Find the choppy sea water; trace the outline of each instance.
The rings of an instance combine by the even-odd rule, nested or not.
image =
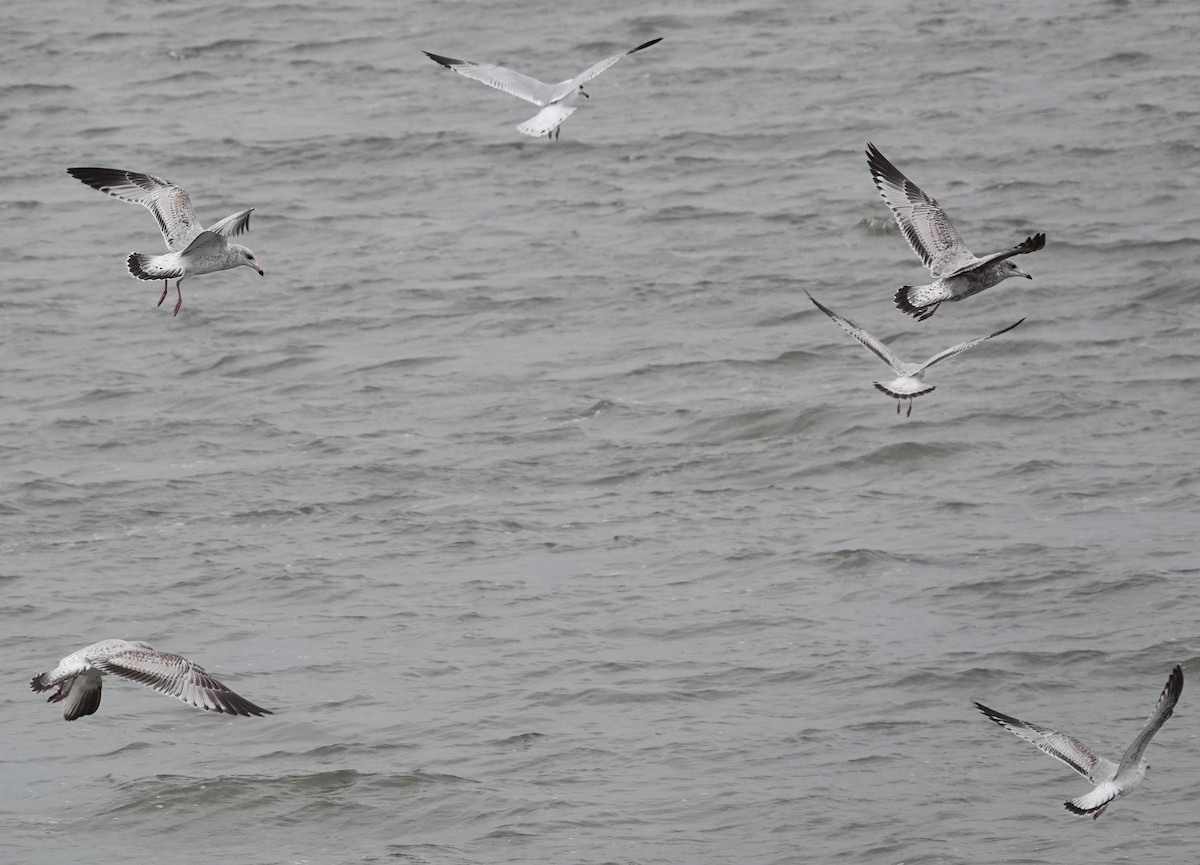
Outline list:
[[[2,14],[0,99],[0,552],[6,685],[0,692],[0,858],[7,862],[484,863],[1186,862],[1197,854],[1197,500],[1200,67],[1193,59],[1200,6],[1175,3],[666,4],[645,8],[482,3],[17,4]],[[891,308],[895,287],[925,278],[872,186],[862,155],[869,139],[946,207],[971,248],[985,253],[1045,230],[1047,249],[1020,260],[1035,281],[1012,280],[917,324]],[[128,251],[159,251],[153,219],[66,176],[70,164],[149,170],[185,186],[206,221],[255,206],[248,237],[267,278],[245,269],[188,280],[178,319],[123,268]],[[27,684],[69,651],[110,635],[144,639],[189,656],[275,717],[208,716],[127,682],[110,682],[99,714],[67,725]],[[969,700],[1063,728],[1119,759],[1177,661],[1189,678],[1176,713],[1151,745],[1147,783],[1093,824],[1061,809],[1087,782],[981,718]],[[658,35],[665,41],[605,72],[555,144],[517,134],[531,107],[438,68],[420,50],[501,63],[552,80]],[[808,303],[804,289],[915,359],[1028,316],[1023,326],[935,369],[909,420],[870,386],[887,371]]]

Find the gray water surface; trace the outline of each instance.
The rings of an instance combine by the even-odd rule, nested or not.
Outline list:
[[[1197,712],[1200,347],[1200,6],[1192,2],[574,4],[538,2],[17,2],[0,13],[0,576],[5,680],[0,702],[0,860],[13,863],[738,863],[1179,863],[1199,853]],[[1046,231],[1046,249],[1019,261],[1035,280],[1011,280],[917,324],[891,307],[896,287],[926,278],[872,185],[862,153],[868,139],[946,207],[969,246],[984,254]],[[153,219],[66,176],[72,164],[147,170],[185,186],[205,221],[254,206],[248,243],[263,266],[189,279],[178,318],[123,267],[129,251],[161,251]],[[68,724],[27,683],[70,651],[104,637],[140,638],[190,657],[274,717],[210,716],[127,682],[109,681],[100,713]],[[1061,808],[1088,783],[985,720],[970,699],[1071,732],[1118,760],[1178,661],[1189,678],[1177,711],[1150,746],[1147,783],[1094,824]],[[552,81],[657,35],[665,41],[605,72],[555,144],[514,131],[536,109],[435,66],[421,50],[505,64]],[[1023,326],[930,371],[935,390],[905,420],[870,384],[888,371],[808,303],[804,289],[915,359],[1028,316]]]

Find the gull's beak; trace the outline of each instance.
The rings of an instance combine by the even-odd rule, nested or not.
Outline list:
[[[253,264],[254,269],[258,272],[260,276],[265,276],[265,274],[261,267],[255,264]]]
[[[1032,276],[1031,275],[1027,273],[1022,271],[1020,275],[1027,279],[1032,280]]]

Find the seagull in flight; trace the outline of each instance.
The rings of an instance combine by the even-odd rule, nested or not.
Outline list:
[[[186,190],[153,175],[106,168],[79,167],[66,169],[69,174],[84,183],[117,199],[146,207],[156,218],[169,252],[163,255],[130,253],[126,265],[134,277],[148,281],[165,280],[158,306],[166,299],[170,279],[176,279],[177,300],[173,314],[177,315],[182,305],[180,284],[186,277],[224,270],[239,266],[247,266],[264,275],[251,250],[240,244],[227,242],[226,238],[238,235],[247,230],[253,207],[228,216],[205,229],[199,221]]]
[[[875,184],[913,250],[928,268],[935,281],[926,285],[901,287],[894,296],[896,308],[921,321],[931,317],[943,301],[956,302],[993,286],[1010,277],[1033,278],[1009,259],[1014,256],[1041,250],[1045,244],[1045,233],[1037,233],[1009,250],[977,257],[967,248],[939,203],[904,176],[872,143],[867,144],[868,165]]]
[[[95,713],[100,705],[103,673],[145,684],[158,692],[175,697],[194,707],[219,713],[247,716],[259,716],[273,714],[238,695],[210,675],[201,667],[178,655],[156,651],[146,642],[109,639],[92,644],[63,658],[54,670],[40,674],[32,679],[31,688],[35,693],[56,689],[47,702],[65,701],[64,718],[69,721]]]
[[[455,59],[428,52],[422,52],[435,62],[464,76],[481,82],[541,107],[540,111],[532,118],[516,127],[519,132],[534,137],[553,137],[557,142],[561,123],[576,110],[579,97],[590,98],[582,86],[593,79],[625,57],[654,45],[663,40],[659,37],[644,43],[628,51],[605,58],[574,78],[555,84],[548,84],[501,66]]]
[[[1132,791],[1143,782],[1148,766],[1143,756],[1151,739],[1171,716],[1182,691],[1183,677],[1181,667],[1176,664],[1149,718],[1141,731],[1125,752],[1119,764],[1097,755],[1087,746],[1072,736],[1020,720],[973,701],[973,705],[994,722],[1072,768],[1096,786],[1091,792],[1064,803],[1066,809],[1077,815],[1091,814],[1093,820],[1098,819],[1113,800]]]
[[[954,346],[938,353],[922,364],[915,364],[902,361],[882,342],[860,327],[821,304],[806,291],[812,302],[852,337],[860,342],[892,369],[897,378],[889,382],[874,382],[875,388],[897,400],[897,414],[899,414],[902,400],[909,400],[906,416],[911,416],[913,399],[935,391],[935,386],[926,384],[923,379],[926,369],[940,361],[961,353],[986,340],[1011,330],[1024,322],[1024,318],[996,332]]]

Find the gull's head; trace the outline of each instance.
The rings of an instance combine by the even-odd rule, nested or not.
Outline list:
[[[241,265],[247,266],[253,268],[261,277],[265,275],[262,269],[257,262],[255,257],[251,250],[246,247],[239,244],[229,244],[230,248],[235,256],[236,266]]]
[[[1001,269],[1000,274],[1002,278],[1015,277],[1022,277],[1028,279],[1033,279],[1030,274],[1022,270],[1011,260],[1005,260]]]

